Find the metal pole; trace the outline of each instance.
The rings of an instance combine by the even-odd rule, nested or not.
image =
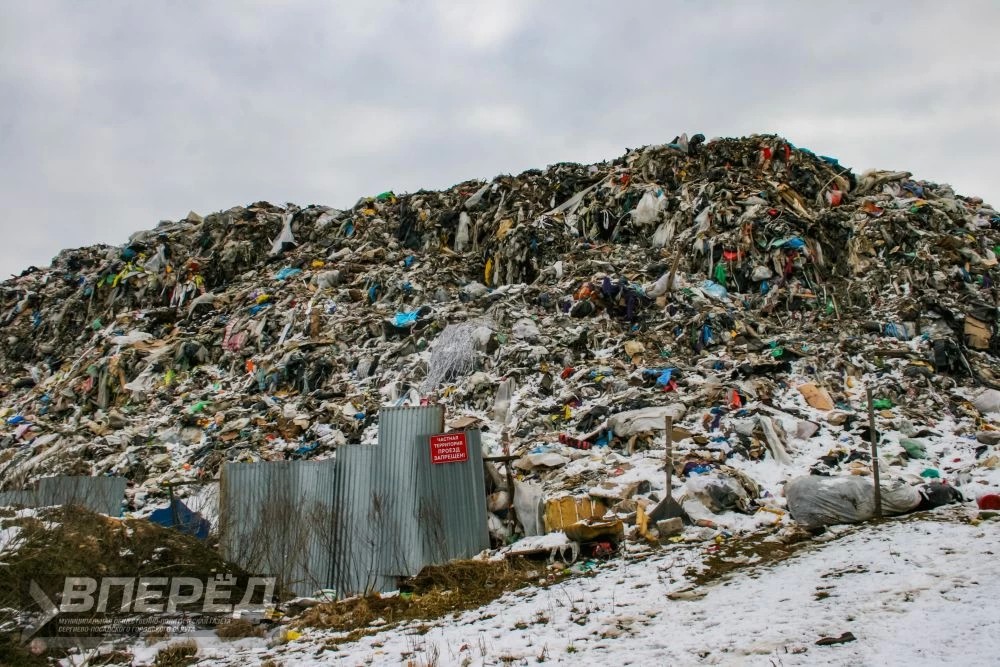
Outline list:
[[[875,518],[882,519],[882,509],[879,464],[878,458],[877,439],[875,427],[875,417],[871,387],[869,385],[866,390],[869,418],[870,437],[872,464],[872,468],[874,481]]]
[[[672,460],[672,416],[665,416],[665,462],[666,488],[667,498],[672,498],[672,469],[673,465]]]
[[[512,534],[515,531],[518,521],[514,504],[515,498],[515,486],[513,469],[511,463],[509,433],[505,427],[502,433],[501,438],[504,457],[505,457],[504,464],[508,487],[508,512],[507,521]]]
[[[172,528],[177,529],[179,528],[179,523],[177,507],[175,501],[174,490],[174,486],[171,482],[167,484],[169,494],[172,526]]]

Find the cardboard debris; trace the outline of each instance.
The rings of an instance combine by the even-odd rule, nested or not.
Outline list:
[[[825,411],[831,411],[835,406],[833,401],[826,389],[819,387],[813,383],[806,383],[798,386],[798,389],[802,394],[809,405],[814,408]]]

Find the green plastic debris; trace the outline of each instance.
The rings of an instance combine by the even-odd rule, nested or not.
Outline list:
[[[940,479],[940,472],[937,470],[932,468],[928,468],[923,470],[920,474],[920,476],[925,478],[932,479]]]
[[[209,403],[211,402],[204,400],[197,402],[189,408],[190,413],[194,414],[202,411],[211,404]]]
[[[101,320],[97,317],[91,324],[92,329],[96,331],[101,329],[103,325],[102,326]]]
[[[170,386],[173,382],[176,376],[176,372],[172,369],[169,369],[164,376],[164,386]]]
[[[832,300],[828,300],[826,306],[826,314],[833,314],[835,311]]]
[[[900,444],[910,457],[916,459],[923,459],[927,457],[926,448],[926,444],[921,440],[906,438],[901,438],[899,442]]]
[[[390,201],[396,198],[392,191],[387,191],[382,193],[381,193],[376,196],[376,200],[380,202]]]
[[[727,282],[728,273],[725,265],[721,263],[715,266],[715,281],[721,285],[725,286]]]
[[[889,399],[881,398],[873,400],[872,405],[874,409],[882,410],[885,409],[890,409],[894,407],[893,402]]]

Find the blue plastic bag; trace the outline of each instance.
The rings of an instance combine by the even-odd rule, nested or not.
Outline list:
[[[404,327],[413,325],[417,321],[418,313],[417,311],[407,312],[401,311],[396,313],[393,319],[393,322],[396,327]]]

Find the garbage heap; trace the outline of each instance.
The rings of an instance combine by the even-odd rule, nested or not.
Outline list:
[[[871,462],[864,389],[873,389],[885,472],[913,486],[935,476],[957,487],[988,492],[998,460],[992,388],[1000,381],[996,328],[1000,214],[977,198],[956,195],[949,186],[914,179],[909,172],[873,171],[861,174],[772,134],[710,140],[698,135],[629,151],[618,159],[591,165],[564,163],[442,190],[363,197],[351,209],[259,203],[158,225],[121,244],[62,251],[47,268],[32,267],[2,284],[0,485],[12,489],[51,474],[121,475],[130,479],[130,509],[141,513],[164,501],[163,483],[215,479],[223,462],[327,458],[344,444],[374,442],[379,406],[437,401],[447,406],[451,428],[481,427],[489,456],[515,455],[515,523],[502,464],[492,468],[491,525],[498,540],[561,529],[600,517],[616,532],[656,530],[640,524],[644,510],[663,499],[664,416],[673,417],[674,477],[686,510],[708,530],[786,520],[782,485],[796,474],[868,476]]]

